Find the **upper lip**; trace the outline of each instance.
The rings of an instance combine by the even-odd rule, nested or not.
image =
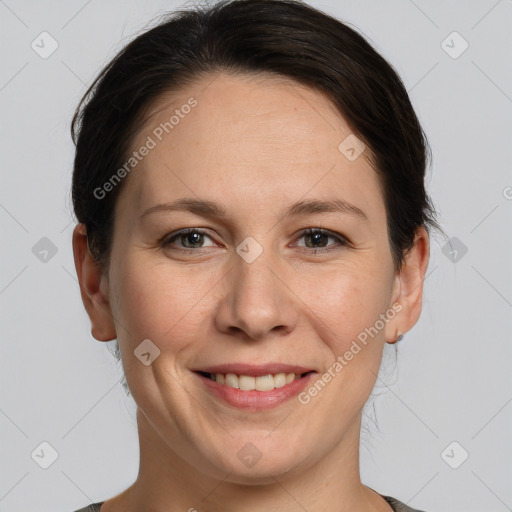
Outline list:
[[[258,365],[243,363],[228,363],[224,364],[215,365],[194,369],[195,372],[202,372],[216,374],[231,374],[253,376],[264,376],[269,374],[288,373],[303,374],[308,372],[315,371],[312,368],[296,365],[277,363],[271,363]]]

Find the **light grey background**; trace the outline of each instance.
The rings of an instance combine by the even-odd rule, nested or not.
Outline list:
[[[378,428],[370,421],[363,438],[361,456],[363,482],[378,491],[428,511],[500,512],[512,509],[512,384],[510,335],[512,330],[512,187],[511,160],[512,90],[512,1],[328,0],[309,2],[358,28],[401,74],[433,149],[434,161],[428,185],[449,238],[457,237],[467,249],[467,254],[454,241],[451,257],[442,238],[434,239],[421,320],[399,345],[396,371],[392,347],[387,346],[375,404]],[[28,1],[0,0],[0,103],[1,185],[0,189],[1,269],[0,281],[1,333],[0,429],[1,443],[0,511],[70,511],[121,492],[135,480],[138,467],[138,447],[133,401],[126,397],[120,383],[121,371],[106,346],[90,336],[90,324],[82,305],[72,257],[71,236],[74,223],[71,211],[70,186],[73,152],[68,125],[77,102],[102,66],[155,16],[184,3],[173,1]],[[30,47],[45,30],[58,42],[58,49],[45,60]],[[55,448],[59,458],[44,470],[30,456],[45,441]],[[56,246],[56,255],[39,253],[37,244],[45,236]],[[457,31],[470,47],[455,59],[465,42],[452,32]],[[470,457],[456,469],[462,458],[466,450]]]

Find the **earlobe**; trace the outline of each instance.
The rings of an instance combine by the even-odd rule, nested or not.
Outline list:
[[[396,277],[393,293],[396,303],[400,304],[400,310],[392,320],[387,324],[385,334],[386,342],[392,344],[400,340],[405,332],[409,331],[418,321],[422,307],[423,285],[429,260],[430,249],[428,233],[425,228],[422,226],[417,229],[414,241],[414,245],[405,257],[402,267]]]
[[[99,341],[109,341],[116,338],[115,326],[108,297],[108,284],[107,277],[102,274],[100,266],[89,250],[87,242],[86,226],[83,224],[79,224],[74,228],[72,242],[75,266],[80,287],[81,296],[83,303],[91,322],[91,333],[93,337]]]

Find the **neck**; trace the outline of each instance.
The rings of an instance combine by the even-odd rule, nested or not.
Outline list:
[[[149,501],[153,512],[167,512],[171,510],[221,512],[238,512],[242,502],[244,512],[288,512],[302,510],[333,512],[347,512],[355,510],[388,512],[393,509],[379,495],[361,483],[359,471],[359,440],[361,416],[353,423],[340,444],[316,463],[299,472],[290,471],[285,474],[269,475],[265,483],[251,484],[239,483],[228,473],[216,478],[202,471],[200,465],[192,465],[176,454],[155,430],[139,408],[137,414],[140,448],[140,463],[138,478],[126,491],[106,502],[101,508],[101,512],[134,512],[147,509]]]

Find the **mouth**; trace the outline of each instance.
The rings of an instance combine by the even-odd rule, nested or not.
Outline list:
[[[215,382],[220,385],[244,391],[250,391],[255,390],[264,392],[283,387],[291,383],[308,375],[316,372],[313,370],[301,373],[288,372],[270,373],[263,375],[251,375],[228,373],[197,371],[197,373]]]
[[[307,367],[278,364],[262,365],[258,366],[243,364],[227,364],[193,370],[200,380],[206,392],[216,400],[233,407],[255,412],[276,407],[296,397],[306,386],[310,385],[315,376],[318,372]]]

